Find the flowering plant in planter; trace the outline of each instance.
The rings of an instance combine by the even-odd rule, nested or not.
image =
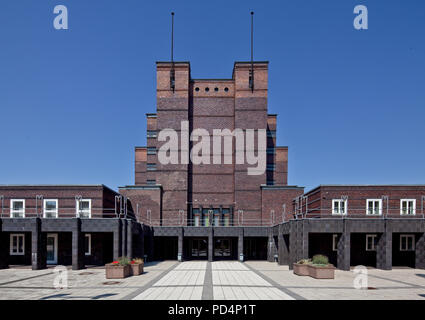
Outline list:
[[[113,263],[106,264],[105,268],[106,272],[106,278],[109,279],[119,279],[127,277],[131,275],[131,270],[130,261],[131,260],[126,257],[121,257],[117,260],[112,262]]]
[[[131,263],[132,274],[135,275],[139,275],[143,273],[144,261],[144,260],[140,258],[136,258],[132,260],[131,259],[130,265]]]

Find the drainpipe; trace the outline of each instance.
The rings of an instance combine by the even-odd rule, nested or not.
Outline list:
[[[79,218],[81,213],[81,204],[82,196],[80,195],[76,195],[75,198],[77,205],[77,211],[76,209],[77,218]]]
[[[39,217],[38,206],[38,200],[40,200],[40,205],[42,209],[43,201],[43,195],[36,195],[36,214],[37,218]]]
[[[286,222],[285,221],[286,208],[286,204],[283,204],[282,207],[282,223]]]

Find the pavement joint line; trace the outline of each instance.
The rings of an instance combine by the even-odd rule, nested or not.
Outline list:
[[[257,270],[247,264],[245,264],[245,266],[262,278],[264,280],[268,282],[286,294],[297,300],[305,300],[307,299],[293,292],[285,287],[284,287]]]
[[[403,281],[395,279],[392,279],[380,276],[368,274],[368,276],[380,279],[389,281],[403,284],[408,285],[415,288],[425,288],[425,286],[418,285]]]
[[[48,275],[54,274],[54,272],[48,272],[50,273],[45,273],[38,275],[33,276],[25,278],[14,280],[2,283],[0,283],[0,286],[8,285],[14,283],[28,280],[36,278],[41,277]]]
[[[165,271],[161,273],[157,276],[141,287],[133,292],[120,299],[122,300],[131,300],[151,287],[157,282],[168,274],[173,270],[179,265],[179,262],[176,262]]]
[[[208,262],[207,265],[205,272],[205,276],[204,278],[202,295],[201,299],[204,300],[212,300],[214,299],[213,292],[212,270],[212,266],[211,262]]]

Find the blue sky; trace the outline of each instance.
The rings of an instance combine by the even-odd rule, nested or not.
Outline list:
[[[145,113],[155,112],[155,60],[170,60],[170,12],[175,10],[175,60],[190,60],[193,78],[230,78],[234,61],[250,60],[249,11],[255,10],[255,60],[269,60],[269,112],[278,114],[278,145],[289,145],[289,183],[311,188],[319,184],[414,184],[425,183],[425,2],[421,0],[379,0],[215,1],[140,1],[73,0],[41,1],[5,0],[0,2],[0,184],[92,184],[103,183],[113,188],[134,183],[134,145],[146,145]],[[369,30],[358,31],[353,28],[353,8],[359,4],[367,5],[369,12]],[[59,4],[67,5],[69,13],[69,30],[53,29],[53,7]]]

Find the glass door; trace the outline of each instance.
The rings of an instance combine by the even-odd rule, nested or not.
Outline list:
[[[58,235],[56,234],[48,234],[47,237],[47,264],[57,264],[57,255],[58,239]]]

